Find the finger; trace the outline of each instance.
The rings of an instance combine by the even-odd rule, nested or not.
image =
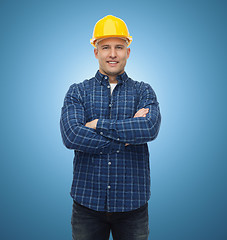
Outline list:
[[[147,112],[147,110],[146,109],[142,109],[137,112],[143,114]]]

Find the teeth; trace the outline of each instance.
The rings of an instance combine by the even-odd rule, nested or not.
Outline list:
[[[112,64],[116,63],[118,62],[108,62]]]

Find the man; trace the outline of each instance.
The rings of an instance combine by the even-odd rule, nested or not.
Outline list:
[[[60,123],[63,141],[66,147],[74,150],[74,170],[71,194],[73,199],[72,228],[73,240],[108,240],[111,230],[114,240],[143,240],[148,239],[148,202],[150,195],[150,180],[149,157],[147,142],[154,140],[158,134],[161,118],[155,93],[149,84],[132,80],[124,70],[130,51],[128,47],[132,40],[124,21],[113,16],[109,15],[96,22],[91,43],[95,48],[94,53],[99,62],[99,69],[93,78],[71,86],[65,97]]]

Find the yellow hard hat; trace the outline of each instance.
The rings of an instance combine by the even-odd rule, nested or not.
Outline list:
[[[90,39],[90,43],[95,47],[96,47],[95,42],[99,39],[113,37],[118,37],[126,39],[128,42],[128,46],[130,45],[132,41],[132,37],[129,34],[128,28],[127,27],[124,21],[121,19],[111,15],[109,15],[99,20],[96,24],[94,28],[92,39]]]

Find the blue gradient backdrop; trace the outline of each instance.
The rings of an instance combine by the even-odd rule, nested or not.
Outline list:
[[[226,1],[215,0],[199,1],[158,0],[129,2],[125,1],[26,1],[0,0],[1,45],[0,63],[1,93],[1,171],[0,177],[1,189],[1,224],[0,239],[64,240],[71,239],[71,228],[70,224],[72,200],[69,195],[72,177],[72,167],[73,151],[67,150],[62,144],[59,127],[60,112],[65,94],[71,84],[92,77],[98,68],[98,64],[93,54],[93,47],[89,44],[95,22],[109,13],[125,20],[132,36],[131,55],[125,70],[133,79],[150,83],[156,92],[160,103],[162,118],[162,123],[159,137],[153,142],[149,143],[151,160],[152,188],[152,197],[149,202],[150,226],[150,240],[222,240],[227,239],[226,221],[227,217],[226,206],[227,198],[226,187],[226,124],[227,120],[226,109],[226,54],[227,30],[226,21]]]

